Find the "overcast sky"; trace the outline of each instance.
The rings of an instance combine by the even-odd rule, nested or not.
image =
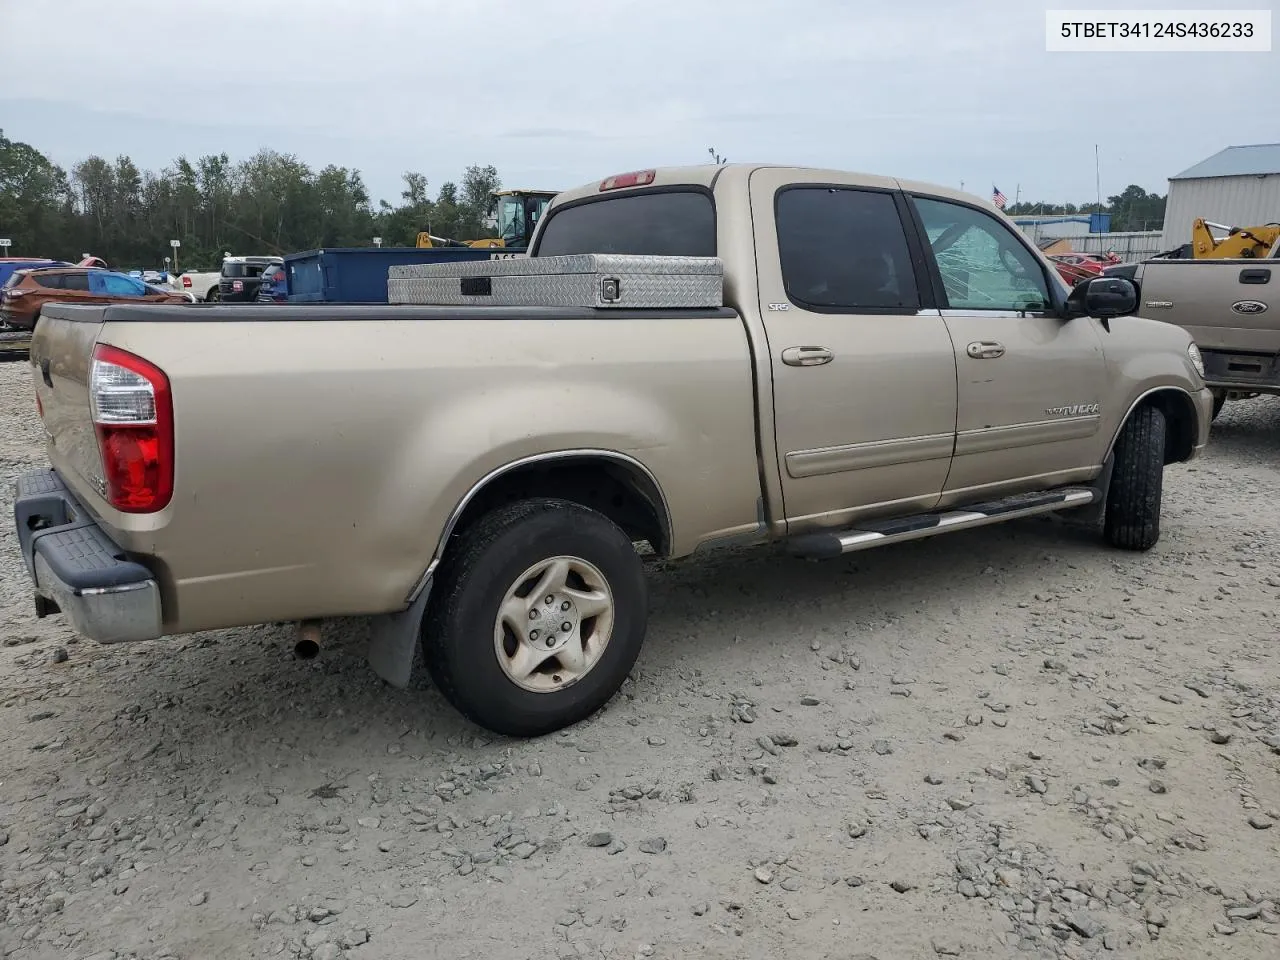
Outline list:
[[[494,164],[506,185],[559,190],[623,171],[657,165],[708,162],[708,146],[732,160],[810,164],[929,180],[989,196],[993,182],[1010,198],[1085,201],[1095,195],[1094,143],[1099,144],[1103,197],[1134,183],[1164,193],[1167,178],[1227,145],[1280,140],[1280,108],[1264,108],[1280,67],[1280,54],[1052,54],[1045,52],[1045,9],[1104,8],[1102,0],[909,0],[274,0],[0,0],[3,47],[0,124],[9,138],[30,142],[66,168],[89,154],[128,154],[143,168],[160,169],[176,156],[221,152],[241,160],[263,146],[294,154],[317,168],[331,162],[360,169],[374,198],[397,198],[404,169],[425,173],[432,193],[471,163]],[[1152,7],[1276,7],[1276,0],[1163,0]]]

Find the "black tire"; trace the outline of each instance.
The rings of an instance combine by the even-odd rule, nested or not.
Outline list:
[[[1213,403],[1211,417],[1211,422],[1216,420],[1224,406],[1227,398],[1226,391],[1213,391]]]
[[[215,303],[220,301],[220,293],[219,288],[215,286],[208,291],[206,295],[205,302]]]
[[[1111,546],[1127,550],[1144,551],[1154,546],[1159,539],[1167,423],[1163,411],[1154,406],[1147,405],[1134,412],[1123,428],[1116,444],[1114,466],[1107,497],[1103,535]]]
[[[470,527],[441,563],[435,576],[422,634],[424,659],[431,677],[446,699],[469,720],[497,734],[522,737],[540,736],[576,723],[595,713],[617,692],[635,663],[647,629],[648,597],[642,562],[628,536],[604,515],[572,502],[554,499],[533,499],[497,508]],[[521,573],[539,561],[562,555],[577,557],[597,567],[613,595],[613,626],[599,661],[576,682],[551,692],[533,692],[520,687],[505,673],[495,649],[494,629],[500,604]]]

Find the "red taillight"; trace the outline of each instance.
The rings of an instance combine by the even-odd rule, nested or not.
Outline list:
[[[622,174],[610,177],[602,181],[599,188],[600,192],[628,187],[646,185],[652,183],[656,175],[655,170],[646,170]]]
[[[129,513],[149,513],[161,510],[170,502],[173,490],[174,465],[172,400],[168,378],[158,367],[129,352],[107,345],[98,345],[94,351],[90,375],[90,406],[99,446],[107,501],[118,510]]]
[[[282,283],[285,279],[285,274],[282,269],[276,271],[268,278],[270,283]]]
[[[184,275],[181,278],[182,286],[185,288],[189,288],[193,285],[190,276]]]

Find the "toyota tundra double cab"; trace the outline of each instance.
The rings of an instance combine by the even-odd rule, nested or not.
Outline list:
[[[1164,470],[1199,456],[1208,439],[1211,401],[1193,339],[1180,327],[1138,317],[1135,285],[1125,278],[1092,278],[1069,290],[1037,248],[992,204],[952,189],[890,177],[784,166],[712,165],[621,174],[558,195],[539,224],[527,260],[503,261],[453,289],[490,304],[509,279],[599,255],[640,261],[649,278],[601,277],[598,302],[536,301],[526,305],[321,304],[50,307],[35,332],[30,360],[49,464],[18,479],[14,513],[39,615],[63,614],[82,635],[110,644],[241,625],[372,616],[371,666],[391,684],[405,685],[419,647],[439,690],[472,721],[504,735],[539,735],[589,717],[618,691],[642,649],[649,604],[641,551],[681,559],[718,546],[784,541],[795,554],[816,560],[1055,511],[1076,517],[1115,549],[1145,551],[1159,541]],[[697,297],[683,299],[690,260],[701,271]]]

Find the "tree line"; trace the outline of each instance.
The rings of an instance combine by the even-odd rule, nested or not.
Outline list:
[[[1148,192],[1138,185],[1129,185],[1121,193],[1108,197],[1104,206],[1096,203],[1074,204],[1070,203],[1022,202],[1008,204],[1003,211],[1010,216],[1042,216],[1085,215],[1096,212],[1111,213],[1111,231],[1120,232],[1160,230],[1163,225],[1167,196]]]
[[[490,235],[483,222],[492,212],[491,193],[502,185],[494,166],[469,165],[459,182],[443,182],[432,199],[424,174],[406,171],[399,203],[372,202],[359,170],[333,165],[316,169],[292,155],[264,149],[246,160],[234,162],[224,153],[190,160],[183,155],[158,172],[142,170],[127,156],[85,158],[66,172],[31,145],[8,139],[0,129],[0,235],[11,240],[10,256],[37,256],[76,261],[88,252],[120,267],[159,268],[178,239],[178,266],[218,269],[225,252],[281,255],[319,247],[370,246],[380,236],[383,246],[413,246],[420,230],[464,241]]]
[[[412,246],[420,230],[465,241],[491,235],[483,220],[492,213],[490,193],[502,185],[494,166],[468,165],[459,182],[443,182],[432,199],[423,173],[405,172],[399,203],[372,202],[359,170],[329,164],[317,170],[295,156],[265,149],[245,160],[234,163],[225,152],[192,160],[182,155],[158,172],[141,170],[128,156],[85,158],[66,172],[30,144],[9,140],[0,129],[0,236],[12,239],[11,255],[42,256],[75,261],[87,252],[123,267],[159,268],[170,251],[170,240],[180,240],[179,266],[217,269],[225,252],[285,254],[321,247],[372,245],[375,236],[386,246]],[[1106,201],[1114,232],[1161,228],[1166,198],[1132,185]],[[1006,206],[1009,215],[1083,214],[1100,210],[1097,204],[1066,204],[1024,201]],[[713,148],[708,151],[715,163],[724,161]]]

